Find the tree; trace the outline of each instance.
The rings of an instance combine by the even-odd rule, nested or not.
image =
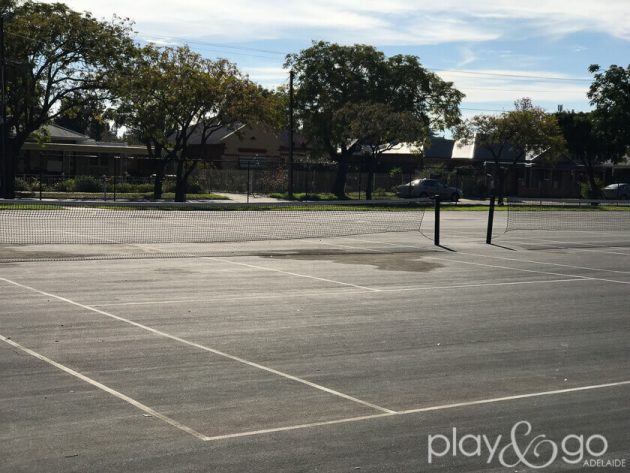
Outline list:
[[[120,97],[117,103],[117,122],[130,128],[135,136],[145,145],[156,166],[154,192],[154,197],[160,200],[162,193],[162,184],[167,164],[173,162],[176,167],[176,201],[184,201],[188,179],[199,161],[190,154],[189,141],[193,135],[198,136],[202,147],[216,131],[224,127],[233,127],[242,122],[250,122],[265,112],[265,97],[260,88],[243,76],[233,64],[225,60],[210,61],[186,47],[160,48],[145,46],[139,53],[134,64],[117,83],[117,91]]]
[[[202,149],[214,133],[223,128],[234,128],[243,123],[250,125],[263,122],[273,127],[279,126],[284,115],[279,113],[283,108],[278,96],[253,83],[237,69],[235,65],[225,60],[212,61],[206,60],[199,76],[191,106],[196,108],[190,131],[199,135]],[[184,144],[182,152],[177,159],[176,186],[176,201],[184,201],[188,179],[200,161],[191,157],[188,143],[189,135],[184,134]],[[204,154],[199,157],[205,159]]]
[[[88,13],[78,13],[59,3],[47,4],[28,1],[23,3],[10,2],[3,13],[8,13],[8,18],[5,22],[6,36],[6,93],[7,121],[5,125],[7,156],[3,156],[5,166],[3,194],[7,198],[15,198],[14,186],[16,159],[25,141],[31,134],[56,118],[81,107],[89,100],[105,101],[111,98],[109,86],[111,80],[121,69],[134,48],[130,34],[130,21],[116,18],[109,22],[96,20]]]
[[[535,157],[544,155],[547,161],[552,162],[564,151],[565,142],[555,116],[547,113],[542,108],[534,106],[529,98],[524,98],[515,102],[515,110],[495,115],[478,115],[464,121],[455,131],[455,138],[466,144],[473,143],[487,150],[492,157],[495,173],[495,180],[498,180],[497,190],[499,198],[499,202],[503,203],[505,173],[501,166],[507,164],[511,169],[528,156]],[[507,155],[511,157],[506,164]]]
[[[459,107],[463,94],[455,89],[452,83],[443,81],[435,74],[425,69],[415,56],[398,55],[388,58],[381,52],[370,46],[364,45],[343,46],[320,41],[299,53],[287,56],[284,68],[290,68],[295,72],[296,84],[296,114],[302,125],[304,135],[318,151],[326,155],[338,165],[333,191],[339,198],[344,198],[348,161],[353,152],[354,140],[348,141],[352,118],[349,113],[337,113],[345,107],[362,104],[382,104],[395,113],[408,113],[424,131],[415,141],[424,141],[430,134],[430,130],[443,130],[459,122]],[[384,117],[376,116],[372,120],[379,120]]]
[[[592,113],[577,112],[561,112],[556,115],[561,130],[565,139],[568,152],[571,158],[583,165],[586,172],[590,187],[590,198],[596,198],[601,197],[601,191],[595,177],[595,170],[596,166],[607,160],[610,156],[607,141],[604,136],[597,128]]]
[[[609,160],[616,163],[627,153],[630,146],[630,65],[625,68],[613,64],[603,73],[598,65],[590,65],[589,70],[594,76],[593,82],[590,87],[587,95],[595,109],[592,113],[592,117],[594,126],[606,146]]]
[[[96,97],[90,96],[86,96],[81,98],[70,97],[62,102],[70,101],[75,105],[69,106],[63,105],[64,113],[55,118],[54,123],[59,126],[84,134],[97,141],[116,141],[118,139],[107,118],[107,111],[105,105]]]
[[[351,143],[354,139],[358,147],[363,151],[367,159],[368,178],[366,188],[366,199],[372,200],[373,183],[376,163],[379,157],[402,142],[414,145],[419,148],[426,144],[428,138],[424,124],[416,119],[411,112],[395,112],[390,105],[379,103],[349,103],[335,113],[335,122],[347,124],[347,128],[341,132],[345,142]]]

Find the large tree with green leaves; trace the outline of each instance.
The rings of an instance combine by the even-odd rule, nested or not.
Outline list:
[[[80,98],[70,97],[64,100],[62,106],[65,111],[54,119],[54,124],[84,134],[97,141],[117,141],[118,139],[109,119],[107,107],[99,98],[88,94]],[[65,106],[65,101],[70,101],[74,104],[71,107]]]
[[[411,112],[405,111],[400,112],[393,110],[392,106],[381,103],[348,103],[335,113],[335,122],[345,124],[340,133],[346,143],[356,142],[357,152],[367,159],[367,170],[366,199],[372,199],[373,183],[376,164],[378,159],[385,153],[401,143],[406,143],[419,149],[428,144],[429,137],[426,133],[425,124],[417,119]]]
[[[154,198],[159,199],[162,194],[162,182],[167,164],[173,162],[176,167],[176,201],[185,201],[187,181],[199,161],[190,154],[190,139],[194,134],[202,146],[207,143],[213,133],[224,127],[233,127],[244,122],[251,123],[266,112],[267,97],[262,90],[239,72],[235,65],[225,60],[207,60],[187,47],[165,48],[146,46],[139,53],[133,65],[118,82],[116,90],[119,97],[117,104],[117,120],[119,124],[129,127],[137,138],[146,145],[149,154],[156,166],[155,175]]]
[[[593,75],[593,81],[589,89],[588,97],[595,108],[592,113],[593,126],[607,146],[608,161],[617,162],[628,153],[630,146],[630,66],[624,67],[613,65],[603,72],[598,65],[590,65],[589,70]]]
[[[345,46],[321,41],[298,53],[287,56],[285,67],[294,70],[296,81],[296,112],[304,134],[316,150],[326,155],[339,166],[332,191],[340,198],[344,198],[348,162],[357,139],[348,140],[353,118],[349,113],[339,113],[344,107],[361,106],[365,104],[381,104],[393,113],[406,113],[415,120],[422,132],[415,141],[424,141],[432,131],[444,130],[458,123],[460,117],[459,105],[464,95],[454,88],[452,83],[444,81],[435,74],[424,68],[417,57],[405,55],[386,57],[383,53],[368,45]],[[373,120],[377,121],[385,117],[374,116]]]
[[[597,127],[597,123],[594,119],[593,113],[577,112],[561,112],[556,115],[561,130],[565,139],[566,143],[567,152],[571,159],[582,165],[586,172],[590,188],[590,193],[589,197],[596,198],[601,197],[601,190],[595,176],[595,170],[598,165],[610,159],[610,151],[611,147],[605,135]]]
[[[565,141],[558,124],[556,116],[545,112],[541,107],[534,106],[530,99],[524,98],[515,102],[515,109],[496,115],[478,115],[464,121],[455,131],[455,138],[466,144],[474,144],[488,151],[492,158],[494,166],[496,186],[500,202],[503,202],[505,175],[503,165],[513,168],[527,157],[538,157],[544,155],[544,159],[549,162],[553,162],[565,150]]]
[[[120,71],[135,49],[130,36],[130,24],[128,20],[115,18],[110,21],[97,20],[88,13],[77,13],[61,3],[46,4],[29,1],[24,2],[10,1],[4,4],[1,13],[5,15],[6,71],[6,96],[7,118],[5,129],[7,133],[3,194],[6,198],[13,198],[16,160],[22,146],[31,134],[56,118],[81,107],[91,100],[106,101],[111,99],[110,82]]]

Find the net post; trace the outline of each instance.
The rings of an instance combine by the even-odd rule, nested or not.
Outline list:
[[[492,240],[493,225],[495,208],[495,196],[493,192],[490,197],[490,201],[488,215],[487,231],[486,240],[486,244],[491,244]]]
[[[435,195],[434,199],[435,203],[434,232],[434,246],[440,246],[440,209],[441,199],[439,195]]]

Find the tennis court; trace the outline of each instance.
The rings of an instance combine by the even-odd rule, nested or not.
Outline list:
[[[433,245],[435,214],[428,208],[386,217],[368,231],[343,230],[329,237],[271,240],[264,233],[257,241],[155,242],[0,243],[0,400],[0,471],[251,472],[320,472],[531,471],[553,458],[546,471],[623,471],[630,460],[630,263],[630,235],[625,224],[586,230],[515,230],[504,233],[509,213],[496,212],[493,245],[486,244],[487,212],[459,210],[441,213],[441,246]],[[326,227],[326,216],[310,212],[294,215],[294,227],[308,220],[310,229]],[[532,433],[518,432],[518,443],[509,438],[515,424],[527,421]],[[475,436],[486,436],[497,447],[493,455],[484,442],[475,455]],[[365,224],[365,211],[352,220],[353,226]],[[258,221],[250,230],[263,232]],[[76,229],[62,229],[66,237]]]

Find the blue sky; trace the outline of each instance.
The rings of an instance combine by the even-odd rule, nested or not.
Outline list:
[[[586,95],[591,80],[587,67],[595,62],[605,68],[612,64],[627,66],[630,62],[630,0],[546,0],[535,2],[519,2],[512,0],[386,0],[309,0],[280,1],[238,0],[226,1],[188,0],[173,1],[153,0],[66,0],[67,4],[75,10],[91,12],[100,18],[111,18],[113,14],[134,19],[138,41],[170,45],[186,43],[208,58],[224,57],[234,62],[255,81],[268,87],[286,83],[288,74],[282,67],[285,54],[296,52],[309,46],[312,40],[324,40],[346,44],[359,43],[370,44],[390,55],[402,53],[417,55],[425,66],[451,81],[467,95],[461,107],[465,116],[512,109],[514,100],[526,96],[549,111],[555,111],[560,103],[565,109],[586,110],[590,109]]]

